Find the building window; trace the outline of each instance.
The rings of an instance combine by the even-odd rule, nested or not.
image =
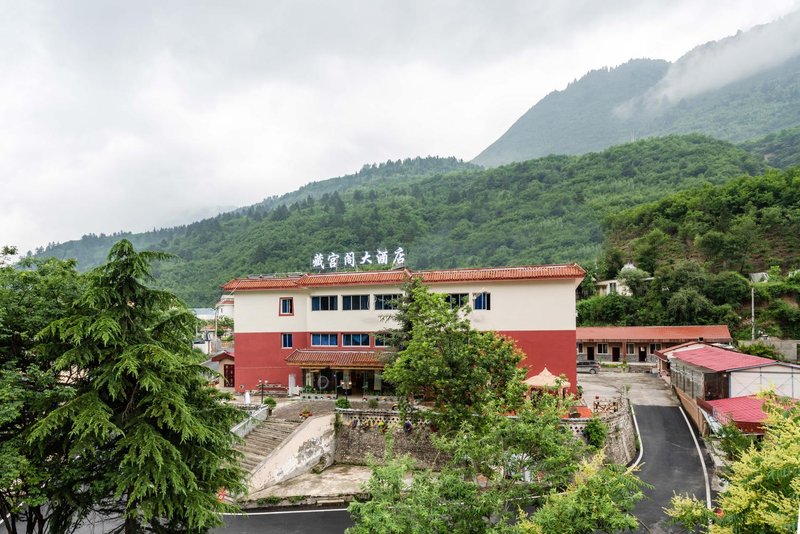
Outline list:
[[[651,343],[650,346],[650,354],[654,354],[656,351],[660,351],[661,349],[661,344],[659,343]]]
[[[455,293],[445,295],[445,299],[448,304],[453,308],[459,308],[467,305],[470,296],[466,293]]]
[[[630,355],[634,355],[635,353],[635,345],[632,343],[627,343],[626,346],[626,354]]]
[[[293,334],[291,333],[283,333],[282,335],[281,333],[282,339],[282,348],[286,349],[288,348],[292,348],[293,344]]]
[[[374,343],[375,347],[382,347],[386,346],[386,340],[383,336],[375,335],[374,338]]]
[[[348,333],[346,334],[342,334],[342,346],[369,346],[369,335],[365,333],[361,333],[353,334]]]
[[[616,294],[617,292],[617,283],[615,282],[610,282],[608,287],[610,288],[608,290],[609,294]]]
[[[337,334],[317,333],[312,333],[312,346],[338,346],[338,338]]]
[[[486,292],[478,293],[474,296],[473,306],[474,310],[491,310],[491,297],[490,293]]]
[[[597,344],[597,353],[600,354],[607,355],[608,353],[608,344],[606,343],[601,343]]]
[[[398,294],[379,294],[375,296],[375,310],[392,310],[397,309],[397,301],[401,296]]]
[[[350,310],[369,310],[369,295],[343,295],[343,310],[349,311]]]
[[[280,299],[279,306],[279,315],[294,315],[293,302],[293,297],[285,297]]]
[[[328,295],[326,296],[312,296],[312,311],[330,311],[338,309],[338,296],[334,295]]]
[[[582,342],[578,342],[580,343],[577,343],[577,354],[583,354],[584,352],[584,346]]]

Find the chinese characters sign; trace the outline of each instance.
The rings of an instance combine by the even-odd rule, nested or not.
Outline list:
[[[312,257],[312,268],[321,269],[355,268],[360,265],[378,265],[405,266],[405,252],[403,248],[399,247],[391,253],[386,249],[378,249],[373,255],[371,251],[364,251],[363,253],[349,252],[341,254],[335,252],[331,252],[327,254],[317,253]]]

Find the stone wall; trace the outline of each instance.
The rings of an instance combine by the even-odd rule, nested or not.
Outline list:
[[[597,415],[607,426],[608,432],[604,450],[607,461],[624,465],[631,463],[637,455],[637,438],[629,403],[624,398],[614,402],[620,408],[616,411],[605,413],[601,413]],[[585,440],[585,430],[590,418],[572,418],[565,421],[567,425],[576,437]]]
[[[433,445],[430,440],[431,432],[427,425],[420,423],[414,424],[409,432],[405,431],[399,412],[376,410],[347,410],[337,409],[335,460],[336,464],[367,465],[369,457],[382,462],[385,454],[386,434],[391,433],[394,443],[394,455],[399,456],[409,453],[416,461],[417,468],[434,468],[442,465],[443,456]]]

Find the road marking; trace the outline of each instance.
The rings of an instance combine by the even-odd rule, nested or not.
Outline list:
[[[299,510],[272,511],[270,512],[251,512],[229,513],[222,513],[223,516],[253,516],[268,515],[291,514],[316,513],[331,512],[346,512],[348,508],[339,508],[335,509],[321,509]]]
[[[700,459],[703,469],[706,493],[706,502],[708,510],[712,508],[710,485],[706,464],[703,455],[691,424],[685,412],[680,405],[679,409],[689,429]]]
[[[635,468],[640,462],[643,456],[644,447],[643,442],[639,428],[637,419],[635,413],[634,407],[632,403],[629,403],[634,423],[635,429],[639,444],[639,452],[638,456],[632,465],[628,469],[629,471]]]

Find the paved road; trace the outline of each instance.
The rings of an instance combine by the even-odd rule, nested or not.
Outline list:
[[[316,510],[303,512],[283,513],[268,513],[260,515],[253,514],[246,516],[225,516],[225,527],[213,530],[212,532],[219,533],[253,534],[258,533],[303,534],[324,534],[341,533],[353,524],[346,510],[339,510],[321,511]]]
[[[678,407],[673,406],[635,405],[636,416],[640,428],[644,452],[639,474],[642,479],[656,487],[646,491],[647,498],[638,504],[635,514],[645,526],[638,532],[668,533],[685,531],[667,523],[668,518],[662,508],[667,506],[674,492],[692,494],[705,501],[706,492],[703,467],[689,428]]]

